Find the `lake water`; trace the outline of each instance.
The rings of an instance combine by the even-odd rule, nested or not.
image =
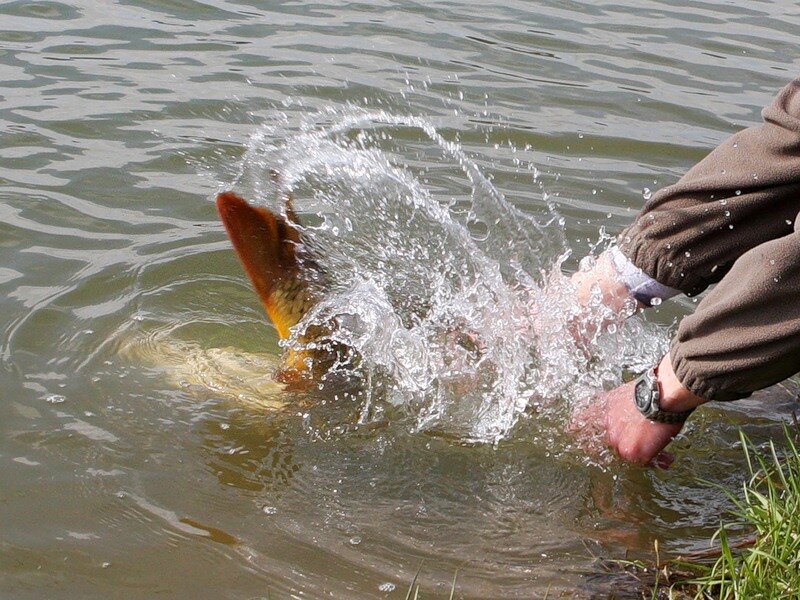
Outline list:
[[[503,287],[518,266],[536,282],[567,248],[564,270],[633,220],[647,192],[673,182],[726,136],[759,120],[759,111],[799,70],[800,9],[792,2],[508,2],[499,7],[473,2],[270,3],[248,2],[19,2],[0,7],[0,597],[13,598],[403,598],[418,568],[422,598],[447,598],[457,572],[457,598],[510,598],[636,596],[631,581],[602,574],[595,557],[651,556],[654,540],[668,556],[703,548],[730,503],[710,482],[737,487],[745,470],[736,428],[742,426],[759,443],[777,436],[795,405],[792,383],[727,407],[707,407],[674,445],[679,458],[667,472],[588,459],[564,429],[582,391],[571,384],[584,375],[517,364],[516,297]],[[299,207],[330,249],[332,265],[345,268],[348,248],[363,266],[384,250],[408,248],[411,259],[371,263],[372,282],[385,280],[399,298],[418,281],[462,262],[469,274],[471,301],[447,308],[421,335],[400,312],[392,332],[413,331],[401,341],[401,364],[416,364],[414,351],[436,367],[437,401],[410,376],[398,397],[362,384],[358,395],[339,402],[331,390],[290,391],[271,381],[281,350],[217,217],[213,198],[229,187],[256,201],[268,195],[268,169],[277,165],[294,174]],[[675,320],[695,306],[686,298],[662,305],[603,341],[605,352],[587,383],[610,386],[661,351]],[[487,386],[476,405],[441,369],[449,360],[432,341],[451,326],[472,327],[496,354],[492,372],[470,380]],[[379,308],[368,343],[391,326],[373,288],[349,288],[348,301],[365,298]],[[351,223],[358,236],[334,234],[325,216]],[[324,177],[348,168],[358,189]],[[389,220],[397,206],[413,206],[403,227]]]

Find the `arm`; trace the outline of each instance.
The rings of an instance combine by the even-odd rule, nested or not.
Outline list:
[[[741,132],[722,144],[675,185],[660,191],[645,207],[634,224],[619,237],[620,248],[631,263],[662,284],[692,295],[721,280],[720,284],[700,304],[696,312],[681,323],[669,355],[662,360],[657,371],[663,409],[679,412],[711,400],[738,399],[800,371],[800,234],[792,230],[800,211],[800,78],[786,87],[763,113],[765,124]],[[681,426],[652,422],[643,417],[634,406],[632,383],[609,392],[599,400],[608,442],[623,459],[644,464],[654,458],[680,430]],[[601,267],[572,277],[580,301],[589,296],[582,290],[602,290],[604,302],[610,299],[612,307],[630,287],[619,287],[619,274]]]
[[[695,313],[681,322],[670,352],[661,361],[656,372],[662,398],[660,407],[671,412],[680,412],[695,408],[710,400],[725,401],[746,397],[756,390],[772,385],[800,372],[800,227],[792,234],[761,245],[739,258],[728,274],[699,305]],[[633,385],[628,384],[610,392],[602,399],[607,441],[620,457],[631,462],[646,464],[655,458],[680,430],[683,424],[664,424],[650,421],[640,414],[633,401]]]

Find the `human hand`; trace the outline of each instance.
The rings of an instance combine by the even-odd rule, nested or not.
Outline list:
[[[579,411],[573,418],[569,428],[578,438],[580,446],[591,455],[600,457],[608,447],[622,459],[640,465],[652,464],[657,467],[667,469],[674,459],[674,455],[662,450],[680,430],[683,424],[664,424],[648,420],[636,408],[633,396],[635,381],[606,392],[602,392],[597,395],[589,406]]]
[[[580,412],[573,420],[571,428],[579,433],[584,442],[589,439],[602,439],[624,460],[639,464],[652,463],[656,466],[667,468],[675,458],[662,451],[683,427],[683,423],[669,424],[652,421],[643,416],[635,406],[634,395],[635,381],[598,395],[592,405]],[[696,408],[707,401],[693,393],[683,385],[675,374],[670,355],[666,354],[657,367],[656,374],[661,397],[660,404],[662,409],[673,412],[682,412]]]
[[[634,389],[637,382],[633,381],[603,394],[601,399],[607,443],[616,454],[625,461],[643,465],[653,462],[656,466],[667,467],[675,459],[669,454],[662,451],[681,430],[684,423],[671,424],[656,422],[648,419],[637,409],[634,400]]]

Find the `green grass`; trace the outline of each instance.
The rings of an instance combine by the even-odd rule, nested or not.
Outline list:
[[[719,542],[718,558],[711,564],[679,562],[674,565],[678,572],[694,573],[694,576],[670,587],[667,595],[658,597],[735,600],[800,598],[800,453],[794,437],[787,428],[785,445],[780,455],[771,441],[765,457],[759,454],[745,435],[740,432],[750,477],[743,487],[743,498],[727,491],[736,507],[734,513],[737,529],[744,527],[752,532],[750,536],[734,541],[729,534],[730,527],[723,524],[714,536]]]
[[[730,524],[723,523],[711,539],[718,544],[709,551],[661,562],[656,543],[654,561],[605,560],[600,562],[600,568],[613,575],[628,575],[628,588],[635,589],[638,598],[657,600],[765,600],[800,599],[800,453],[798,443],[800,428],[796,423],[794,428],[785,430],[786,444],[779,444],[780,452],[772,441],[765,452],[759,452],[745,435],[740,432],[750,478],[743,485],[743,494],[724,490],[734,504]],[[734,537],[730,532],[734,530],[748,532]]]

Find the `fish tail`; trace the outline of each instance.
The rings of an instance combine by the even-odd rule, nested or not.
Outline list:
[[[291,328],[297,324],[314,304],[314,296],[304,275],[304,265],[298,257],[299,233],[293,222],[262,207],[254,207],[233,192],[224,192],[217,196],[217,208],[222,221],[244,268],[281,339],[286,340],[291,336]],[[286,371],[280,375],[283,380],[289,381],[302,377],[310,362],[308,352],[289,350],[285,357]],[[290,218],[294,218],[293,213],[289,207]]]

